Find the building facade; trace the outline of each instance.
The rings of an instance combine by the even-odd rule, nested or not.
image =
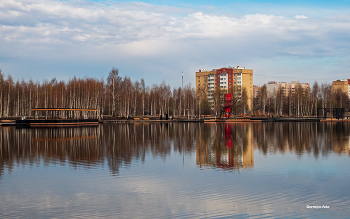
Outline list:
[[[346,79],[348,80],[337,80],[332,82],[332,85],[333,91],[340,90],[341,92],[345,92],[350,98],[350,79]]]
[[[197,94],[202,95],[207,95],[208,97],[209,103],[213,105],[214,102],[214,98],[213,94],[215,90],[220,90],[227,94],[232,88],[233,93],[236,98],[241,99],[242,95],[242,91],[244,87],[246,88],[248,97],[248,108],[251,109],[253,104],[252,105],[253,95],[253,70],[249,69],[245,69],[245,67],[226,67],[218,69],[209,70],[201,69],[196,73],[196,90]]]
[[[276,81],[269,81],[268,84],[266,84],[267,89],[268,97],[274,97],[277,95],[277,91],[279,91],[281,90],[283,95],[285,96],[289,96],[289,95],[294,93],[297,87],[299,86],[304,89],[308,89],[310,87],[309,83],[300,83],[297,81],[293,81],[290,83],[285,82],[281,82],[277,83]]]
[[[260,90],[260,87],[257,85],[253,85],[253,98],[257,98],[258,94]]]
[[[278,85],[276,81],[270,81],[266,84],[267,96],[270,97],[275,97],[278,87]]]

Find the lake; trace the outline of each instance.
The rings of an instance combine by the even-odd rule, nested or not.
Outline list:
[[[12,127],[0,127],[0,218],[263,218],[350,218],[350,166],[349,147],[350,125],[346,123],[258,123],[140,123],[102,124],[97,127],[47,128],[23,129]]]

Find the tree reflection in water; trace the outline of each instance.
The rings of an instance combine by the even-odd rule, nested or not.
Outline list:
[[[256,147],[264,154],[289,153],[294,153],[302,156],[304,153],[311,154],[316,158],[320,156],[326,156],[331,152],[338,154],[349,154],[349,141],[350,125],[347,123],[337,122],[339,123],[310,123],[307,122],[303,123],[265,123],[257,124],[253,126],[254,139]]]
[[[135,160],[145,161],[147,155],[165,160],[173,153],[195,155],[198,168],[219,168],[224,170],[250,168],[254,167],[254,150],[260,152],[265,155],[281,153],[293,153],[299,156],[306,154],[312,154],[316,159],[320,156],[326,156],[330,153],[335,153],[340,155],[349,154],[349,137],[350,127],[348,123],[228,123],[206,124],[184,123],[129,123],[124,124],[105,124],[95,127],[48,128],[42,129],[17,129],[13,127],[0,127],[0,176],[6,168],[10,172],[15,165],[35,165],[41,162],[45,164],[53,163],[58,164],[69,163],[73,168],[82,165],[87,168],[98,165],[103,165],[106,160],[112,174],[118,174],[121,166],[128,167]]]

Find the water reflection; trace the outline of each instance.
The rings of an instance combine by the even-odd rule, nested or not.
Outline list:
[[[254,166],[254,150],[252,136],[252,127],[250,123],[244,123],[242,124],[214,124],[208,127],[209,132],[204,135],[199,136],[196,145],[196,162],[199,167],[212,167],[224,169],[224,170],[233,169],[250,168]]]
[[[157,157],[165,161],[170,155],[172,151],[179,154],[186,153],[191,153],[194,149],[195,135],[198,126],[194,124],[179,123],[171,124],[162,124],[164,123],[156,124],[139,124],[120,124],[107,126],[103,126],[103,130],[100,135],[103,135],[103,144],[106,148],[106,156],[110,169],[113,174],[118,174],[120,166],[129,166],[133,160],[138,160],[145,161],[146,154],[150,153],[153,157]]]
[[[10,171],[13,169],[14,165],[27,165],[32,166],[41,162],[48,165],[50,163],[62,163],[69,162],[72,167],[79,165],[92,166],[103,162],[104,155],[99,136],[100,128],[93,127],[75,128],[56,128],[34,129],[16,129],[13,127],[5,127],[0,130],[0,173],[2,173],[4,168],[6,168]]]
[[[133,160],[138,160],[145,161],[146,154],[150,154],[155,157],[165,160],[169,157],[172,150],[177,153],[190,153],[194,151],[197,126],[193,124],[180,123],[180,124],[134,124],[121,124],[101,125],[97,127],[81,127],[34,129],[16,129],[12,127],[0,128],[0,175],[5,168],[11,171],[14,165],[33,165],[41,161],[45,163],[63,163],[67,162],[73,166],[83,165],[89,168],[96,165],[103,165],[106,159],[112,174],[118,174],[120,166],[129,166]]]
[[[340,155],[348,155],[350,143],[349,139],[350,127],[348,123],[264,123],[214,124],[172,123],[166,124],[137,123],[133,124],[106,124],[95,127],[59,128],[45,129],[16,129],[12,127],[1,127],[0,132],[0,175],[5,169],[12,170],[14,165],[34,165],[40,162],[48,163],[68,163],[74,167],[81,165],[89,168],[98,165],[103,165],[106,161],[112,174],[118,174],[121,166],[128,167],[135,159],[145,163],[147,155],[166,161],[173,153],[181,155],[196,155],[196,165],[200,168],[217,168],[225,170],[250,168],[254,167],[254,150],[265,155],[291,153],[301,156],[305,154],[312,155],[316,158],[333,153]]]
[[[326,156],[330,153],[335,153],[341,155],[349,154],[350,140],[349,142],[350,127],[349,123],[263,123],[259,124],[254,124],[253,127],[254,139],[256,147],[264,154],[290,153],[294,153],[301,157],[304,153],[311,154],[316,158],[320,156]]]

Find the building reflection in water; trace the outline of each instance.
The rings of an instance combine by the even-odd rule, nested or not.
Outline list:
[[[331,153],[342,155],[349,155],[350,140],[349,142],[350,127],[349,123],[231,123],[206,124],[184,123],[136,123],[132,124],[104,124],[97,127],[85,127],[41,129],[17,129],[13,127],[0,127],[0,177],[6,168],[10,172],[15,165],[35,165],[41,163],[68,164],[74,167],[83,166],[88,168],[107,164],[112,174],[119,174],[120,167],[128,167],[136,160],[144,162],[147,157],[157,158],[165,160],[172,156],[196,155],[196,165],[201,168],[218,168],[227,170],[236,169],[254,168],[254,150],[264,155],[283,153],[292,153],[301,156],[305,154],[313,155],[316,159],[320,156],[327,156]]]
[[[202,168],[213,167],[226,170],[235,169],[242,169],[254,167],[254,148],[252,144],[252,127],[250,123],[241,123],[237,124],[225,123],[219,124],[205,124],[204,127],[209,129],[205,135],[198,136],[196,147],[196,162],[198,166]]]

